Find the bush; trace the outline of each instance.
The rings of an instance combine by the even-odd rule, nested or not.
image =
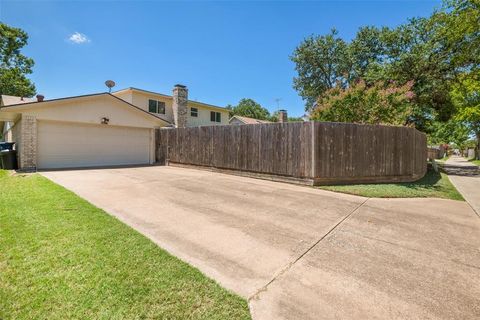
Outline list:
[[[311,114],[311,119],[315,120],[339,122],[347,122],[369,124],[381,124],[406,125],[413,113],[412,100],[416,97],[411,90],[413,86],[413,80],[401,86],[397,86],[394,82],[387,84],[383,82],[378,82],[368,87],[364,80],[360,80],[344,89],[340,84],[325,92],[318,100]]]

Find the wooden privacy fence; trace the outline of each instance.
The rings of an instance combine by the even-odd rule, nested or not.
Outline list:
[[[426,136],[414,128],[318,122],[299,122],[295,123],[284,123],[245,125],[207,126],[201,127],[156,129],[156,154],[158,162],[201,166],[245,173],[272,175],[300,179],[315,184],[336,184],[358,182],[383,182],[414,181],[424,176],[427,166],[427,153]]]
[[[427,150],[427,158],[431,160],[435,159],[439,159],[442,158],[441,154],[440,149],[432,147],[428,147]]]
[[[437,147],[427,147],[427,158],[431,160],[435,159],[439,159],[443,158],[446,152],[445,146],[441,145]]]

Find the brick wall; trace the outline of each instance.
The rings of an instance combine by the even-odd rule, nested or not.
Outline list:
[[[19,149],[20,153],[19,158],[19,165],[20,169],[29,171],[30,170],[36,170],[37,150],[37,122],[35,116],[27,115],[22,115],[21,132],[21,145]]]

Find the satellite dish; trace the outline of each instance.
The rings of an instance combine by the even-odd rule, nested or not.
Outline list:
[[[115,85],[115,82],[112,80],[107,80],[106,82],[105,80],[105,84],[109,89],[109,94],[111,91],[112,87],[116,86]]]

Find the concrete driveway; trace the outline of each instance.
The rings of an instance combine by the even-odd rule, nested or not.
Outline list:
[[[248,299],[253,319],[428,319],[467,319],[480,318],[480,220],[467,203],[440,199],[371,199],[334,193],[311,188],[191,169],[168,167],[141,167],[133,168],[43,172],[44,176],[69,189],[133,227],[176,256],[190,263],[221,284]]]

